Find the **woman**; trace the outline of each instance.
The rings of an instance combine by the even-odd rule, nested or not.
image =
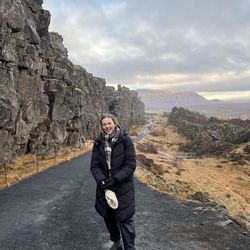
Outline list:
[[[106,227],[110,234],[110,238],[114,243],[110,250],[123,249],[121,238],[122,237],[124,248],[126,250],[134,250],[135,234],[135,228],[133,216],[135,212],[135,197],[133,176],[136,166],[136,158],[134,145],[132,140],[129,136],[119,125],[116,118],[110,114],[106,114],[101,117],[100,122],[102,131],[99,137],[95,140],[92,152],[91,165],[91,171],[97,184],[96,193],[96,200],[95,207],[97,211],[104,219]],[[105,195],[105,190],[110,190],[114,192],[118,201],[118,206],[115,210],[108,205]]]

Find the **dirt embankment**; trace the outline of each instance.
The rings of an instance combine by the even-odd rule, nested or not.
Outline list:
[[[83,148],[71,148],[73,149],[68,148],[62,149],[55,153],[56,154],[40,156],[32,154],[23,155],[21,156],[17,156],[12,162],[5,164],[0,165],[0,189],[7,187],[24,179],[32,175],[45,170],[48,168],[55,166],[62,162],[67,161],[88,151],[92,149],[92,145],[93,145],[92,141],[86,141],[86,142]]]
[[[179,147],[187,142],[185,138],[177,133],[175,127],[168,124],[166,118],[158,118],[150,134],[136,144],[138,161],[140,162],[142,167],[138,168],[136,174],[138,178],[157,189],[171,194],[181,198],[198,200],[202,202],[216,202],[226,207],[230,217],[240,222],[246,228],[250,229],[250,162],[244,165],[238,165],[236,161],[231,161],[221,156],[214,156],[198,158],[193,158],[186,154],[179,153]],[[244,145],[240,145],[233,149],[234,152],[240,153]],[[157,150],[162,152],[162,154],[156,154]]]

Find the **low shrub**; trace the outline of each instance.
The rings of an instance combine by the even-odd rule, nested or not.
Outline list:
[[[144,153],[150,153],[157,154],[158,152],[157,148],[152,144],[137,144],[137,146],[136,146],[138,150]]]

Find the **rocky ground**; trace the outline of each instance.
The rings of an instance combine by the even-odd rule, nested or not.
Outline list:
[[[228,212],[230,217],[238,222],[246,228],[250,229],[250,174],[249,161],[244,165],[237,164],[237,161],[227,159],[219,156],[213,157],[213,156],[198,158],[194,158],[188,154],[179,152],[179,147],[187,142],[185,138],[177,133],[175,127],[168,124],[166,118],[158,117],[156,122],[149,135],[136,143],[138,160],[141,167],[137,168],[137,173],[138,178],[159,190],[166,192],[183,199],[190,199],[199,201],[205,203],[215,202],[225,207]],[[242,149],[244,145],[240,145],[232,150],[237,153],[242,153]],[[161,154],[157,153],[159,150]]]

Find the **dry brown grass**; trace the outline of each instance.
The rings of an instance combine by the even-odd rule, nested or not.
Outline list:
[[[80,155],[92,149],[92,141],[86,141],[86,142],[83,148],[63,149],[56,153],[56,154],[46,158],[45,157],[41,158],[34,155],[29,154],[16,157],[16,158],[13,162],[0,166],[0,189],[11,185],[21,180],[39,172],[43,171],[48,168],[55,166],[64,161],[70,160],[70,159]]]
[[[144,153],[148,153],[157,154],[158,152],[157,148],[151,143],[142,143],[144,144],[137,143],[136,148],[140,151]]]
[[[137,177],[158,190],[166,192],[181,198],[187,199],[197,192],[201,192],[208,195],[209,199],[224,205],[227,209],[231,217],[239,221],[244,221],[249,228],[250,216],[250,175],[249,162],[245,165],[240,165],[227,159],[220,157],[206,157],[199,159],[179,159],[142,152],[137,150],[138,154],[143,155],[152,160],[154,164],[149,170],[139,166],[136,172]],[[159,118],[156,124],[156,130],[165,125],[165,136],[155,136],[151,134],[147,136],[138,143],[152,144],[160,150],[165,152],[174,153],[178,151],[180,145],[186,142],[186,139],[179,135],[174,127],[168,125],[165,119]],[[241,152],[244,145],[243,145],[234,150],[237,152]],[[157,174],[164,182],[155,180]],[[158,168],[158,174],[156,173]]]
[[[142,125],[138,126],[133,126],[129,131],[130,136],[138,136],[141,131],[143,131],[144,126]]]

